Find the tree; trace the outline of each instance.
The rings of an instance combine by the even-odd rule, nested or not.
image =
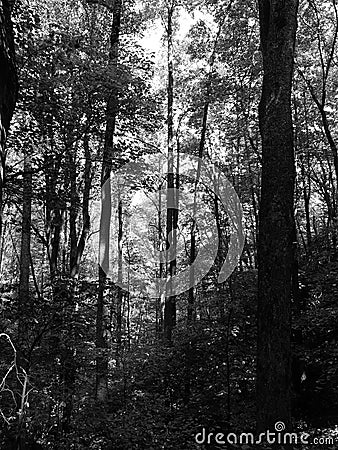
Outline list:
[[[291,95],[297,22],[298,0],[259,0],[261,46],[264,73],[261,100],[259,106],[259,118],[262,141],[262,174],[259,222],[258,263],[258,335],[257,358],[257,425],[259,430],[274,429],[274,424],[278,421],[283,421],[289,428],[291,420],[290,391],[290,354],[292,275],[294,220],[293,216],[295,171],[291,103]]]
[[[175,186],[174,179],[174,161],[173,163],[174,153],[173,113],[174,91],[173,58],[173,16],[175,8],[175,3],[173,0],[167,7],[168,18],[167,27],[167,35],[168,51],[167,55],[168,61],[168,98],[167,121],[168,126],[167,130],[168,136],[168,175],[167,186],[168,190],[167,207],[167,223],[166,227],[167,241],[167,247],[169,258],[167,258],[168,266],[168,285],[166,289],[166,297],[164,307],[164,312],[163,329],[164,339],[171,344],[172,336],[172,330],[176,323],[176,297],[172,292],[172,279],[175,275],[176,271],[176,236],[175,221],[177,227],[177,219],[176,214],[178,214],[177,205],[173,209],[174,199],[174,195],[173,190]],[[176,195],[175,196],[175,202],[177,202]]]
[[[117,69],[119,54],[119,47],[122,7],[121,0],[114,1],[113,12],[113,18],[110,35],[109,69],[111,74],[113,85],[107,101],[106,118],[106,128],[103,155],[101,176],[102,200],[102,210],[111,212],[110,183],[110,178],[113,165],[114,151],[114,139],[119,103],[117,81]],[[99,289],[97,309],[96,330],[96,346],[100,353],[97,358],[96,363],[96,394],[98,399],[102,400],[106,400],[107,394],[108,362],[106,335],[106,311],[104,293],[106,285],[107,276],[101,265],[99,268]],[[100,227],[101,237],[104,247],[102,260],[109,264],[110,225],[110,221],[106,222],[105,218],[101,215],[101,222]]]

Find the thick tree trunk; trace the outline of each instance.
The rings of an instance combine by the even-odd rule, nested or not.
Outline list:
[[[298,0],[260,0],[259,5],[261,40],[264,73],[262,95],[259,107],[259,117],[262,140],[262,174],[261,197],[259,216],[258,267],[258,337],[257,360],[257,426],[259,430],[274,429],[274,424],[278,421],[283,421],[288,429],[290,425],[290,346],[293,248],[294,221],[293,212],[295,171],[291,103],[291,95],[295,42],[297,23]]]
[[[113,84],[107,103],[105,141],[104,146],[101,177],[101,186],[103,190],[102,199],[102,211],[111,212],[110,184],[109,182],[112,168],[114,153],[114,139],[116,122],[118,111],[118,92],[116,80],[117,76],[117,69],[119,54],[119,42],[122,6],[122,0],[115,0],[113,7],[113,18],[110,39],[109,67]],[[107,325],[107,305],[105,305],[105,293],[107,275],[100,265],[99,270],[99,290],[97,307],[96,328],[96,346],[98,353],[96,360],[96,398],[104,402],[107,398],[108,392],[108,362],[106,333]],[[100,241],[105,245],[101,248],[104,262],[109,263],[110,226],[106,222],[105,217],[102,216],[100,226]]]

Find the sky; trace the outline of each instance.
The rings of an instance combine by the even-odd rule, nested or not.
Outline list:
[[[161,47],[161,40],[163,35],[165,31],[160,18],[159,18],[154,21],[152,26],[148,28],[140,42],[143,47],[151,52],[158,53]],[[212,17],[203,13],[199,11],[194,12],[193,16],[186,11],[181,8],[178,21],[179,23],[179,30],[175,34],[175,40],[182,41],[194,23],[202,19],[208,23]]]

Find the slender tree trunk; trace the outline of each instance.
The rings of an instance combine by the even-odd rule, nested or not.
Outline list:
[[[188,312],[187,317],[188,323],[192,323],[194,319],[195,300],[194,281],[194,276],[193,263],[195,259],[196,255],[196,219],[197,197],[197,189],[200,177],[201,165],[203,157],[206,137],[208,116],[210,101],[209,99],[211,87],[211,79],[209,75],[207,85],[206,99],[203,110],[202,124],[201,135],[199,145],[199,150],[198,157],[199,157],[196,177],[195,184],[194,194],[193,211],[193,224],[192,222],[190,237],[191,237],[190,246],[190,288],[188,294]]]
[[[216,194],[213,196],[214,204],[214,212],[219,241],[219,252],[224,248],[224,238],[222,232],[220,215],[219,208],[219,200]],[[224,324],[225,320],[224,297],[223,299],[224,292],[223,288],[221,284],[217,284],[217,294],[216,303],[218,315],[218,320]],[[220,255],[217,255],[215,263],[219,273],[221,266],[221,262]]]
[[[195,187],[193,209],[193,221],[190,236],[191,240],[190,249],[190,288],[188,294],[188,305],[187,320],[189,324],[194,320],[195,298],[195,292],[193,284],[194,276],[194,272],[192,264],[194,262],[196,255],[196,222],[195,218],[196,214],[197,198],[197,188],[199,181],[201,168],[201,164],[204,154],[204,150],[206,138],[208,118],[210,103],[210,99],[212,84],[212,79],[217,47],[222,28],[228,13],[232,5],[232,1],[230,1],[221,21],[220,21],[217,33],[215,39],[212,52],[209,59],[209,70],[206,81],[205,99],[204,103],[202,119],[202,124],[198,155],[199,159],[197,170],[197,174],[195,182]]]
[[[114,149],[114,139],[118,108],[117,70],[119,54],[119,42],[122,7],[122,0],[115,0],[113,8],[113,19],[110,36],[110,48],[108,68],[110,69],[111,77],[113,85],[107,101],[106,122],[106,127],[101,176],[102,198],[102,209],[111,216],[110,178],[115,150]],[[105,303],[105,292],[107,276],[101,265],[99,268],[99,290],[97,307],[96,328],[96,346],[98,353],[96,360],[96,398],[104,402],[107,398],[108,392],[108,358],[107,351],[108,345],[105,332],[107,328],[107,306]],[[100,240],[102,255],[101,261],[105,264],[109,265],[110,225],[105,219],[105,217],[101,216],[100,231]]]
[[[298,239],[296,223],[296,217],[294,217],[293,230],[293,237],[292,241],[293,251],[292,276],[292,290],[293,310],[297,316],[300,314],[299,281],[299,275],[298,252]],[[294,152],[297,156],[299,152],[298,145],[299,140],[298,127],[298,107],[295,98],[293,102],[294,118],[295,125],[294,128]],[[297,191],[297,187],[295,187],[295,191]]]
[[[172,294],[172,279],[175,275],[176,271],[176,231],[174,227],[175,207],[175,199],[174,190],[175,186],[173,146],[174,142],[173,129],[173,106],[174,92],[173,69],[173,28],[172,24],[174,9],[173,4],[168,7],[167,35],[168,49],[168,89],[167,127],[168,137],[167,145],[168,149],[167,200],[167,245],[169,265],[168,270],[168,279],[164,309],[164,318],[163,327],[164,339],[167,343],[171,343],[172,339],[172,332],[176,322],[176,296]]]
[[[259,110],[260,131],[262,138],[262,173],[261,196],[259,216],[258,267],[258,336],[257,359],[257,430],[274,430],[274,424],[278,421],[283,421],[288,429],[291,425],[290,398],[290,350],[293,243],[294,224],[293,212],[295,171],[291,103],[291,94],[298,5],[298,0],[259,0],[260,30],[264,72],[262,94]]]
[[[161,183],[158,188],[158,235],[159,249],[162,253],[165,249],[163,244],[164,240],[162,222],[162,197],[161,192],[162,188]],[[156,337],[160,337],[163,331],[163,317],[162,304],[164,304],[165,300],[163,302],[163,293],[160,292],[159,296],[156,300]],[[161,256],[159,267],[159,279],[162,279],[164,272],[164,263]]]
[[[294,307],[295,313],[299,315],[301,311],[300,299],[299,282],[299,274],[298,251],[298,238],[297,234],[296,221],[294,221],[293,240],[293,252],[292,275],[292,296]]]
[[[117,286],[117,294],[116,317],[116,360],[118,365],[120,362],[122,347],[122,334],[123,312],[122,308],[123,298],[123,292],[121,287]],[[118,282],[122,284],[122,274],[123,266],[122,251],[123,229],[123,210],[122,199],[119,199],[118,206]]]
[[[257,268],[257,252],[258,230],[259,226],[257,198],[255,190],[255,181],[253,171],[251,166],[250,157],[250,153],[248,147],[247,139],[245,139],[245,145],[246,153],[248,161],[248,168],[250,180],[250,191],[253,211],[252,230],[253,249],[254,255],[254,267]]]
[[[77,240],[76,251],[72,260],[70,271],[71,278],[76,278],[79,272],[80,264],[88,237],[89,236],[90,228],[89,202],[92,183],[92,164],[89,143],[89,138],[86,134],[83,141],[85,157],[84,180],[83,198],[82,205],[82,228],[79,239]]]
[[[206,100],[203,110],[202,126],[201,135],[199,146],[199,157],[195,184],[193,208],[193,222],[191,227],[190,242],[190,288],[188,294],[187,323],[190,325],[196,320],[195,301],[194,278],[195,274],[193,268],[193,264],[196,257],[196,219],[197,197],[197,189],[200,177],[201,166],[203,157],[206,137],[209,106],[209,99],[211,84],[211,80],[209,76],[207,85]],[[189,404],[191,393],[191,355],[193,355],[195,351],[195,345],[190,341],[189,343],[186,360],[184,395],[184,404]]]

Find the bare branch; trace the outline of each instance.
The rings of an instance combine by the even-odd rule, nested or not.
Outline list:
[[[302,70],[298,68],[298,70],[297,70],[299,74],[306,84],[308,88],[315,103],[320,111],[322,111],[324,106],[319,100],[313,86],[309,80],[307,79]]]

